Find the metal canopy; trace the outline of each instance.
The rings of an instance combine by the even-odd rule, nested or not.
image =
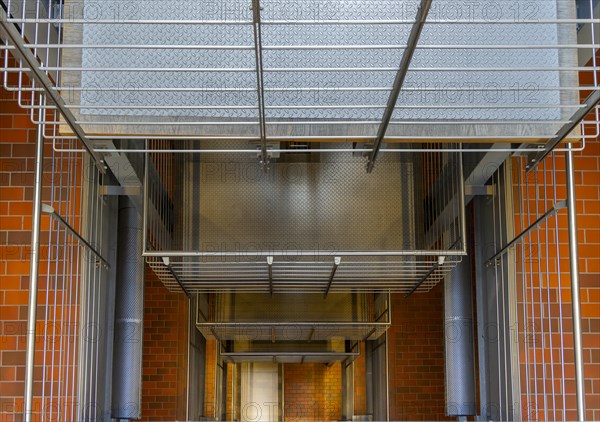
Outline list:
[[[195,154],[150,154],[148,169],[156,169],[146,175],[144,198],[146,210],[165,210],[157,213],[146,211],[145,229],[147,240],[144,253],[150,265],[169,289],[178,290],[182,285],[187,292],[238,290],[272,293],[310,291],[326,296],[333,292],[389,289],[406,293],[412,290],[427,291],[440,281],[464,256],[464,195],[461,154],[437,152],[434,147],[427,153],[387,153],[381,157],[372,176],[365,173],[363,157],[350,157],[328,145],[321,154],[287,156],[272,159],[269,173],[263,173],[255,158],[246,154],[205,153]],[[156,177],[166,171],[178,184],[170,190]],[[222,145],[205,142],[203,149],[220,151]],[[160,228],[172,227],[171,235]],[[346,145],[338,143],[339,149],[343,151]]]
[[[116,0],[102,2],[66,0],[60,13],[47,18],[46,5],[57,10],[55,1],[8,1],[13,16],[5,21],[21,26],[21,35],[43,33],[59,28],[58,41],[33,38],[22,46],[58,59],[49,64],[23,63],[5,72],[45,72],[53,77],[54,84],[45,88],[63,97],[66,115],[72,114],[74,119],[56,120],[61,130],[51,138],[69,137],[70,127],[80,128],[89,141],[110,138],[171,138],[239,139],[258,141],[266,163],[266,141],[293,140],[360,140],[377,144],[371,152],[371,163],[382,142],[422,140],[504,142],[542,142],[560,132],[580,106],[577,72],[597,70],[581,68],[577,62],[577,50],[598,48],[597,40],[577,44],[576,25],[594,20],[576,19],[572,0],[540,1],[532,8],[517,1],[495,6],[459,4],[452,1],[382,0],[330,2],[315,0],[290,5],[274,1],[243,0],[202,3],[178,0],[121,2]],[[45,89],[18,85],[22,92]]]

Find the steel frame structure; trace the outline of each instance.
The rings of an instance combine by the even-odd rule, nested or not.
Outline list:
[[[334,249],[325,247],[316,249],[280,248],[272,247],[254,250],[208,250],[202,247],[172,247],[177,232],[167,233],[164,229],[169,223],[160,219],[160,210],[171,209],[170,201],[182,201],[169,197],[156,175],[178,166],[164,154],[157,154],[153,160],[147,152],[143,187],[144,230],[143,255],[167,288],[188,293],[207,291],[224,291],[230,289],[274,293],[311,290],[327,296],[331,292],[341,292],[353,289],[366,290],[389,289],[407,294],[417,291],[428,291],[444,278],[466,253],[465,232],[465,192],[462,159],[460,154],[447,153],[441,154],[431,148],[428,155],[424,153],[418,156],[429,166],[427,188],[431,190],[430,214],[438,216],[444,208],[448,214],[435,221],[424,235],[429,246],[411,247],[403,244],[400,249]],[[199,221],[200,209],[193,208],[197,214],[192,220]],[[446,184],[447,195],[441,195],[442,183]],[[442,238],[444,243],[435,246]],[[182,230],[187,233],[191,227]]]
[[[112,136],[88,134],[82,127],[83,122],[78,122],[71,111],[82,106],[65,104],[59,93],[61,89],[60,78],[54,81],[49,76],[50,72],[78,70],[59,66],[46,66],[38,61],[35,54],[39,50],[44,49],[48,52],[54,49],[59,56],[61,49],[77,48],[77,45],[60,44],[43,44],[29,43],[24,40],[24,31],[19,32],[16,25],[25,24],[43,25],[84,24],[85,20],[54,19],[37,16],[33,18],[10,18],[2,8],[0,12],[0,24],[3,36],[7,36],[6,43],[2,49],[15,55],[21,65],[17,67],[10,67],[5,63],[3,68],[5,89],[19,92],[19,101],[22,106],[31,110],[32,120],[39,125],[36,147],[36,154],[31,271],[31,282],[28,313],[28,332],[26,368],[25,421],[32,420],[33,371],[34,365],[37,288],[39,257],[39,241],[42,204],[40,192],[43,168],[43,144],[46,139],[52,140],[57,153],[87,151],[94,160],[100,172],[105,172],[102,155],[103,150],[94,145],[95,141],[114,138]],[[565,106],[577,109],[570,119],[566,121],[558,132],[550,134],[539,134],[531,137],[536,139],[540,137],[551,139],[541,148],[531,148],[531,152],[538,153],[534,158],[536,165],[553,152],[565,151],[567,166],[567,202],[569,235],[571,288],[573,295],[573,310],[578,420],[584,420],[582,350],[579,308],[575,200],[573,177],[573,148],[558,149],[558,145],[579,123],[588,112],[596,112],[596,119],[592,122],[596,127],[596,135],[587,135],[583,129],[581,139],[597,138],[599,131],[597,80],[593,91],[584,104]],[[117,23],[166,25],[171,24],[189,24],[264,25],[291,24],[287,21],[262,21],[258,20],[248,21],[202,21],[194,20],[184,21],[176,20],[146,21],[142,20],[117,22],[110,20],[96,22],[109,25]],[[415,20],[377,21],[306,21],[300,20],[292,23],[305,25],[322,24],[346,24],[350,25],[379,24],[398,24],[415,25]],[[368,141],[375,141],[379,144],[373,148],[366,148],[362,150],[371,154],[371,164],[379,151],[384,152],[388,149],[379,150],[381,142],[401,139],[401,137],[385,138],[385,129],[382,137],[355,137]],[[599,23],[597,19],[564,19],[562,20],[543,20],[527,23],[532,25],[561,24]],[[310,141],[311,136],[277,137],[262,137],[246,137],[246,139],[262,141],[262,156],[265,157],[265,141],[270,140],[306,139]],[[459,48],[487,49],[500,48],[514,48],[514,46],[439,46],[417,47],[416,40],[412,48],[434,48],[438,49]],[[502,24],[508,22],[498,21],[439,21],[427,21],[427,24]],[[576,48],[595,49],[600,46],[592,40],[591,44],[555,46],[546,46],[542,48]],[[84,149],[62,148],[56,144],[77,139]],[[7,75],[10,73],[17,73],[19,77],[19,86],[9,86]],[[62,135],[56,126],[67,124],[76,135]],[[298,46],[298,48],[332,50],[341,46]],[[164,139],[169,138],[164,136],[129,136],[128,139]],[[593,67],[584,69],[578,68],[562,69],[569,70],[598,72],[594,57]],[[33,76],[34,80],[30,86],[23,85],[22,81],[25,74]],[[28,102],[23,101],[22,93],[32,93],[32,101]],[[46,121],[45,111],[52,111],[55,120]],[[591,88],[575,87],[564,87],[560,90],[585,90]],[[389,106],[369,104],[368,107],[389,110]],[[281,46],[262,46],[263,50],[286,48]],[[361,71],[392,71],[396,69],[370,69],[361,69]],[[196,49],[205,48],[215,50],[215,46],[189,46]],[[330,69],[304,69],[305,71],[328,72]],[[516,48],[539,48],[539,45],[524,45]],[[391,46],[394,48],[411,48],[409,44]],[[295,71],[300,69],[268,69],[272,71]],[[376,46],[347,46],[347,48],[372,48]],[[168,149],[162,152],[177,153],[186,151]],[[155,48],[175,48],[175,46],[163,46],[147,46]],[[142,150],[132,150],[132,152],[150,152],[150,147]],[[396,152],[410,151],[410,149],[389,149]],[[263,126],[268,125],[264,120],[264,110],[269,108],[263,106]],[[273,150],[269,152],[287,153],[291,151]],[[474,151],[493,151],[485,147]],[[437,70],[435,69],[410,69],[417,71]],[[555,90],[559,87],[546,87],[541,89]],[[46,133],[46,127],[51,127],[51,134]],[[37,101],[38,94],[46,99]],[[468,104],[455,107],[471,108]],[[122,69],[105,69],[112,71],[125,71]],[[506,148],[510,153],[518,148]],[[248,153],[256,153],[256,150],[244,150]],[[502,137],[504,141],[512,139],[511,137]],[[254,46],[257,55],[260,47]],[[155,70],[168,71],[165,67]],[[390,46],[377,46],[379,48],[389,48]],[[378,122],[381,128],[385,121]],[[174,135],[171,139],[182,139]],[[185,136],[184,140],[195,137]],[[124,45],[123,49],[133,47]],[[255,69],[243,69],[249,72]],[[125,106],[116,108],[125,110]],[[535,71],[534,67],[526,70]],[[496,136],[490,141],[498,140]],[[338,138],[330,137],[333,141]],[[454,69],[460,71],[465,69]],[[504,69],[510,71],[515,69]]]

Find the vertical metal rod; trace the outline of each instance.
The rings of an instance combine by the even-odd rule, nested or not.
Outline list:
[[[496,297],[495,307],[496,319],[496,336],[497,334],[496,350],[498,365],[498,396],[499,400],[498,407],[499,420],[504,420],[503,415],[503,409],[502,372],[502,354],[500,342],[501,335],[500,328],[499,297],[500,286],[499,282],[498,265],[494,269],[494,278]],[[492,198],[493,230],[494,245],[498,246],[502,244],[502,238],[498,239],[501,234],[501,215],[498,214],[499,207],[497,207],[497,203],[501,194],[500,189],[500,176],[499,172],[496,172],[494,186],[494,194]]]
[[[458,178],[459,184],[458,189],[459,187],[460,207],[459,218],[461,242],[461,250],[466,253],[467,249],[467,240],[466,217],[466,207],[465,200],[464,179],[463,156],[462,152],[459,152],[459,173]],[[462,151],[464,145],[461,142],[460,147]]]
[[[24,402],[24,421],[28,422],[32,420],[32,413],[34,366],[36,335],[37,303],[39,265],[40,229],[42,194],[43,158],[44,147],[43,136],[43,128],[39,124],[37,130],[36,144],[33,209],[32,216],[32,232],[28,309],[25,380]],[[39,118],[42,123],[44,120],[44,111],[41,107],[39,111]],[[40,95],[40,105],[43,100]]]
[[[557,261],[556,259],[556,270],[558,277],[557,291],[559,316],[560,349],[561,361],[561,389],[560,389],[562,397],[562,420],[566,422],[566,405],[565,382],[565,370],[564,347],[563,312],[562,314],[562,283],[560,257],[559,222],[558,217],[555,213],[555,244]],[[558,198],[556,180],[556,155],[553,151],[551,155],[552,161],[552,175],[553,195],[554,201]]]
[[[390,422],[390,405],[389,400],[390,402],[389,379],[389,359],[388,332],[386,329],[385,336],[385,358],[386,380],[386,421]]]
[[[148,205],[149,169],[149,153],[147,152],[149,147],[149,143],[147,139],[145,141],[145,147],[146,151],[144,154],[144,169],[143,192],[143,199],[142,220],[142,255],[147,251],[147,244],[148,222]]]
[[[529,360],[529,344],[528,319],[527,294],[528,274],[526,270],[526,262],[525,258],[526,254],[525,249],[525,242],[520,242],[521,248],[521,271],[523,275],[522,286],[523,323],[523,338],[525,360],[525,371],[526,403],[528,409],[531,397],[530,393]],[[519,223],[520,227],[519,232],[523,232],[525,212],[523,189],[523,171],[519,165],[518,182]]]
[[[585,414],[584,373],[582,348],[579,279],[576,209],[576,201],[574,175],[573,154],[570,143],[565,153],[567,184],[567,201],[570,265],[573,331],[574,343],[577,414],[577,421],[585,421]]]

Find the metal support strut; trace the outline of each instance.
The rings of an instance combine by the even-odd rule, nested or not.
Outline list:
[[[367,172],[371,173],[389,125],[394,109],[407,74],[419,39],[428,14],[431,6],[432,0],[422,0],[410,33],[406,48],[403,53],[398,72],[397,72],[381,123],[379,127],[375,144],[367,162]]]
[[[262,42],[261,17],[261,8],[259,0],[252,0],[253,25],[254,43],[256,62],[257,86],[258,107],[259,115],[259,126],[261,146],[260,156],[260,163],[263,171],[267,171],[269,168],[269,158],[267,148],[266,132],[265,113],[264,90],[263,67]]]
[[[585,421],[585,404],[584,375],[582,344],[579,281],[578,254],[576,212],[576,202],[573,159],[573,153],[569,144],[565,153],[567,181],[567,203],[569,242],[570,260],[570,271],[572,303],[572,315],[574,346],[575,368],[576,396],[578,421]]]

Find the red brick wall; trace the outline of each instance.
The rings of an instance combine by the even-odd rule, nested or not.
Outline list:
[[[354,362],[354,415],[366,415],[366,372],[365,343],[362,341],[360,345],[361,349],[361,353],[358,358]]]
[[[206,344],[205,367],[205,402],[204,416],[209,417],[215,417],[215,379],[216,375],[215,371],[216,367],[216,341],[213,339],[207,339]]]
[[[445,414],[444,371],[444,338],[443,285],[439,284],[429,292],[422,294],[414,294],[406,299],[401,294],[392,294],[392,324],[388,331],[390,412],[390,420],[447,420]]]
[[[30,251],[34,158],[36,127],[30,120],[28,112],[19,107],[16,100],[16,94],[0,89],[0,363],[0,421],[20,420],[23,407],[27,308],[30,265]],[[187,299],[184,295],[169,293],[151,271],[147,271],[145,310],[142,416],[147,420],[185,419],[185,397],[187,358]],[[49,218],[43,215],[42,220],[38,318],[44,314],[44,305],[48,266],[48,236]],[[40,364],[42,360],[44,322],[39,320],[36,362]],[[51,169],[51,145],[47,145],[45,151],[45,169]],[[44,200],[48,201],[51,175],[45,174]],[[34,409],[39,412],[42,406],[39,398],[34,398]],[[36,382],[34,392],[36,396],[41,394],[41,382]],[[41,380],[41,368],[37,367],[34,375],[37,380]],[[44,409],[51,409],[46,401]],[[51,265],[50,269],[54,274],[55,268]]]
[[[336,363],[329,367],[320,363],[305,363],[303,364],[284,364],[284,413],[286,422],[327,421],[339,420],[341,416],[342,393],[341,380],[341,363]]]
[[[525,239],[524,249],[516,248],[518,307],[520,326],[520,346],[522,410],[529,413],[532,418],[562,418],[564,409],[568,420],[576,420],[575,379],[572,329],[567,212],[562,210],[558,215],[558,231],[554,217]],[[582,335],[586,399],[586,419],[591,420],[600,420],[600,140],[588,140],[585,150],[574,154],[575,182],[578,234]],[[518,159],[513,159],[514,198],[530,198],[515,206],[515,223],[517,232],[530,224],[527,219],[527,204],[532,214],[537,208],[541,214],[555,201],[566,199],[566,179],[564,153],[557,153],[554,162],[549,159],[539,165],[537,173],[526,174],[522,171],[523,163]],[[562,319],[565,366],[564,393],[560,379],[562,374],[559,330],[560,302],[562,298]],[[581,72],[580,83],[585,86],[592,83],[592,72]],[[527,311],[527,342],[523,341],[525,313]],[[554,387],[556,399],[552,400],[552,369],[556,380]],[[591,124],[586,131],[588,135],[596,132]],[[520,171],[521,185],[520,192],[517,184]],[[521,265],[524,252],[525,268]],[[544,347],[542,347],[542,330],[544,334]],[[546,369],[546,384],[542,375]],[[544,191],[549,200],[544,201]],[[562,408],[564,396],[566,409]],[[582,92],[583,98],[590,92]],[[544,388],[547,393],[544,403]],[[550,298],[545,294],[550,290]],[[596,118],[589,115],[588,120]],[[543,293],[540,299],[540,289]]]
[[[27,310],[31,247],[32,206],[36,128],[30,119],[29,112],[19,107],[16,94],[0,88],[0,327],[0,417],[2,421],[21,420],[23,409]],[[55,248],[49,264],[48,231],[50,218],[43,216],[41,221],[38,308],[36,355],[37,367],[34,372],[34,419],[38,419],[42,411],[46,411],[49,418],[56,417],[56,402],[45,401],[43,407],[40,399],[42,374],[40,364],[43,359],[43,335],[45,327],[52,330],[54,341],[64,345],[64,326],[61,319],[72,304],[71,312],[77,316],[76,302],[63,301],[61,284],[69,277],[63,277],[62,266],[57,267],[55,261]],[[46,145],[45,149],[43,201],[48,202],[50,197],[49,185],[53,178],[64,176],[60,160],[56,164],[55,170],[51,172],[51,145]],[[52,274],[58,283],[52,285],[50,295],[57,298],[57,317],[49,325],[43,322],[45,295],[48,284],[48,273]],[[66,202],[54,204],[60,212],[66,206]],[[71,344],[75,343],[77,330],[72,330]],[[72,397],[74,391],[70,390],[64,394]],[[75,207],[79,207],[79,201],[71,201]],[[53,355],[49,353],[45,356],[51,360]],[[8,81],[14,83],[15,74]],[[57,389],[56,380],[52,388]],[[53,356],[58,361],[57,352]]]
[[[172,293],[167,290],[153,272],[147,266],[144,299],[144,338],[143,361],[142,414],[143,420],[153,421],[176,420],[184,420],[186,416],[186,400],[188,335],[187,331],[188,323],[188,300],[184,294]]]
[[[576,156],[574,165],[577,174],[581,179],[576,189],[576,194],[578,201],[577,212],[581,298],[582,324],[583,336],[582,341],[584,350],[583,354],[586,396],[586,414],[587,420],[600,420],[600,137],[587,145],[585,150]],[[580,72],[580,84],[593,85],[593,72]],[[585,133],[594,133],[596,129],[594,125],[590,125]],[[596,58],[600,60],[600,50],[596,50]],[[587,120],[595,120],[595,115],[590,115]],[[582,97],[590,93],[582,92]],[[589,61],[588,66],[593,64]]]
[[[538,418],[554,417],[561,418],[563,409],[562,396],[566,398],[566,419],[571,420],[576,419],[575,380],[572,328],[567,213],[563,211],[558,214],[558,252],[555,238],[556,234],[554,219],[540,227],[525,244],[525,267],[523,272],[521,261],[521,249],[516,247],[518,286],[525,285],[525,292],[518,288],[518,310],[521,323],[521,340],[524,336],[522,322],[527,311],[527,342],[520,342],[520,351],[523,410]],[[600,144],[597,140],[588,144],[583,153],[577,153],[574,160],[576,185],[581,308],[583,337],[582,335],[586,397],[586,415],[588,420],[600,420],[600,160]],[[553,369],[555,379],[560,379],[562,372],[560,355],[558,351],[561,339],[559,332],[559,298],[562,299],[563,340],[565,349],[565,392],[561,392],[562,384],[557,380],[555,387],[556,400],[551,400],[552,381],[543,382],[543,370],[546,369],[546,379],[550,380]],[[565,164],[561,153],[556,160],[557,181],[556,186],[558,200],[566,198]],[[536,178],[539,185],[543,185],[543,175],[530,175],[530,210],[535,209],[535,197],[532,191]],[[540,200],[538,204],[541,213],[552,204]],[[521,214],[517,212],[516,216],[517,232],[521,226]],[[545,346],[542,351],[542,331],[544,335]],[[546,388],[546,405],[542,394]],[[549,301],[546,292],[547,288],[551,291]],[[554,352],[550,353],[550,342],[552,342]],[[546,235],[550,239],[546,250]],[[546,264],[551,272],[546,276]],[[535,401],[535,390],[536,386],[538,395]],[[528,385],[530,397],[526,397]],[[525,214],[526,202],[522,205]],[[537,271],[540,264],[543,272]],[[547,170],[552,165],[548,161]],[[538,251],[538,239],[541,243]],[[543,292],[540,300],[540,288]],[[544,318],[539,317],[544,311]]]
[[[32,176],[33,165],[27,172],[28,159],[34,157],[31,149],[34,145],[36,133],[35,126],[29,121],[27,113],[18,107],[13,94],[1,89],[0,94],[0,335],[0,409],[2,420],[13,420],[9,413],[22,411],[22,406],[25,354],[25,342],[24,329],[27,318],[27,312],[29,272],[30,233],[26,228],[27,220],[31,218],[32,206],[30,193],[25,191],[25,185],[30,186],[31,180],[26,184],[17,182],[24,181]]]

